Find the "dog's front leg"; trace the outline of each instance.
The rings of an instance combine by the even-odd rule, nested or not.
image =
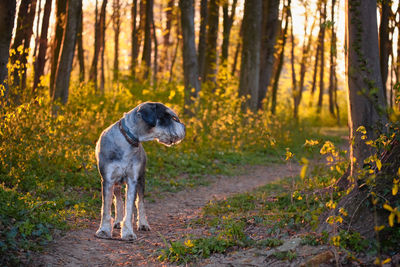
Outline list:
[[[121,239],[126,240],[132,240],[136,239],[136,235],[134,234],[132,225],[133,209],[136,191],[137,180],[132,178],[128,177],[127,182],[126,194],[125,207],[125,216],[122,223],[121,238]]]
[[[137,194],[136,205],[138,217],[137,220],[137,229],[143,231],[150,231],[151,229],[147,221],[147,218],[145,213],[144,202],[144,198],[145,182],[144,175],[141,175],[138,180],[137,189]]]
[[[102,196],[101,223],[99,228],[96,233],[96,236],[100,238],[110,238],[112,237],[111,233],[112,229],[111,224],[111,207],[112,203],[113,187],[113,183],[111,183],[103,179],[102,184]]]
[[[114,228],[120,229],[119,228],[121,227],[121,223],[124,217],[124,202],[122,198],[122,186],[120,185],[116,185],[114,188],[114,201],[115,213]]]

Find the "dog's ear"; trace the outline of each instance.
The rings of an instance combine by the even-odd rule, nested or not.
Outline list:
[[[144,104],[137,112],[137,116],[139,117],[151,127],[155,127],[156,125],[157,120],[156,111],[156,105],[152,104]]]

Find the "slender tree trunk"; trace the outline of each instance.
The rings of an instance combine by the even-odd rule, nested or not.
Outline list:
[[[96,13],[95,28],[94,53],[91,66],[89,73],[89,81],[93,82],[94,84],[95,90],[97,90],[97,85],[98,63],[98,59],[101,51],[102,43],[102,33],[106,30],[102,28],[105,24],[106,8],[107,4],[107,0],[103,0],[100,13],[100,15],[98,18],[97,4],[97,0],[96,1],[96,8],[95,15]]]
[[[202,82],[203,81],[205,80],[204,71],[205,58],[206,48],[207,25],[208,23],[208,0],[201,0],[200,9],[200,28],[199,32],[198,51],[198,55],[199,73],[201,77]]]
[[[229,14],[229,2],[225,1],[223,5],[223,39],[221,51],[221,55],[220,62],[223,64],[227,64],[229,44],[230,40],[230,34],[234,19],[236,10],[237,0],[233,0],[233,2],[231,8],[231,14]]]
[[[390,47],[389,34],[389,18],[391,11],[391,0],[381,0],[381,11],[379,33],[379,44],[380,64],[382,80],[383,86],[384,98],[387,99],[387,93],[386,85],[388,74],[388,64]]]
[[[152,49],[151,40],[151,26],[153,18],[153,0],[146,0],[146,13],[145,17],[144,34],[144,42],[142,58],[142,62],[144,70],[144,73],[143,78],[148,80],[150,71],[151,65],[151,47]]]
[[[138,60],[139,47],[138,42],[138,36],[137,17],[137,0],[133,0],[132,5],[131,11],[132,23],[131,44],[131,74],[132,78],[135,78],[137,62]]]
[[[104,63],[105,59],[104,56],[106,48],[105,36],[106,28],[106,16],[105,18],[106,13],[105,11],[104,16],[105,17],[100,19],[101,24],[100,29],[101,29],[100,34],[100,41],[101,45],[100,52],[100,61],[101,59],[100,66],[100,91],[103,95],[105,91],[105,72]]]
[[[119,39],[121,22],[120,21],[120,1],[118,0],[114,0],[113,3],[113,15],[112,20],[113,18],[114,38],[114,61],[113,80],[116,81],[119,79]]]
[[[243,22],[243,43],[241,63],[241,68],[239,86],[239,96],[246,96],[250,95],[250,99],[246,99],[242,106],[243,110],[249,108],[253,111],[257,111],[258,91],[260,68],[260,48],[261,38],[260,34],[261,30],[261,24],[262,0],[247,0],[245,4]]]
[[[40,24],[41,23],[36,23],[36,34],[35,43],[33,51],[33,57],[36,59],[37,52],[39,44],[40,28]],[[40,20],[41,14],[41,0],[39,0],[38,5],[38,9],[36,17],[37,17],[37,22]]]
[[[208,10],[207,39],[205,56],[204,69],[204,78],[206,81],[210,81],[214,83],[216,82],[217,66],[217,43],[218,35],[219,13],[219,2],[216,0],[209,0]]]
[[[173,70],[176,60],[178,52],[178,50],[180,43],[180,38],[177,38],[176,45],[174,50],[173,59],[172,57],[169,73],[169,77],[168,82],[171,83],[173,78]],[[181,35],[180,34],[180,27],[178,27],[177,30],[177,36]]]
[[[158,63],[158,43],[156,33],[156,29],[154,20],[154,16],[152,16],[152,36],[154,44],[153,63],[153,85],[156,85],[157,81]]]
[[[54,82],[56,74],[60,51],[62,39],[64,34],[65,22],[66,8],[67,0],[56,0],[56,21],[55,32],[53,40],[52,48],[51,67],[50,79],[49,94],[52,97],[54,94]]]
[[[196,51],[195,40],[194,17],[194,5],[193,0],[179,0],[179,5],[181,12],[181,23],[183,42],[183,56],[184,84],[185,82],[184,100],[185,112],[190,114],[189,107],[193,103],[193,99],[197,97],[200,90],[200,86],[198,68],[197,56]]]
[[[44,75],[44,69],[46,61],[46,55],[47,47],[48,43],[47,38],[49,26],[49,21],[51,12],[52,0],[46,0],[44,8],[43,15],[41,33],[39,40],[39,51],[35,61],[35,71],[33,88],[35,95],[37,92],[37,88],[40,81],[40,77]]]
[[[277,68],[275,72],[274,78],[274,82],[272,86],[271,105],[271,114],[275,114],[276,110],[277,100],[277,93],[279,82],[279,80],[283,65],[285,48],[287,38],[287,34],[289,21],[289,16],[288,9],[291,5],[291,0],[288,0],[287,6],[284,9],[286,14],[285,17],[285,25],[282,34],[282,42],[281,49],[279,54]]]
[[[79,80],[81,83],[85,81],[85,68],[84,57],[83,38],[83,13],[81,9],[80,14],[80,19],[78,31],[77,40],[78,57],[79,65]]]
[[[162,62],[162,69],[168,70],[168,65],[170,58],[169,52],[171,45],[170,35],[171,36],[172,25],[174,17],[173,12],[174,10],[175,0],[168,0],[167,7],[165,11],[166,17],[166,25],[163,34],[163,50],[161,64]],[[161,65],[160,68],[161,70]]]
[[[318,115],[321,111],[323,102],[324,88],[324,81],[325,63],[325,59],[324,61],[325,55],[325,32],[326,14],[327,8],[326,10],[327,4],[327,0],[323,0],[323,10],[321,14],[321,25],[320,23],[322,33],[321,36],[320,45],[321,43],[320,50],[320,66],[319,89],[319,93],[317,111]]]
[[[335,84],[336,62],[336,54],[337,56],[336,47],[336,43],[335,20],[335,8],[336,0],[332,0],[331,13],[332,18],[331,19],[332,23],[331,30],[331,36],[330,57],[330,68],[329,83],[329,87],[328,91],[329,95],[329,111],[332,116],[335,116]]]
[[[292,18],[290,7],[288,7],[288,11],[290,20],[290,25],[291,48],[290,55],[291,53],[290,60],[291,58],[291,63],[292,89],[293,94],[294,102],[296,102],[297,94],[299,94],[299,93],[297,89],[297,81],[295,67],[295,40],[293,30],[293,16]],[[295,107],[296,103],[294,103],[294,105]],[[294,117],[297,119],[297,116]]]
[[[267,89],[270,83],[273,70],[274,62],[275,45],[277,40],[277,34],[279,30],[279,10],[280,0],[273,0],[271,1],[263,1],[262,32],[261,42],[260,59],[260,66],[259,89],[259,93],[257,106],[259,110],[262,108],[262,104],[267,92]]]
[[[7,83],[8,70],[7,65],[9,57],[9,50],[14,26],[14,22],[16,10],[16,0],[0,0],[0,106],[7,102],[8,90],[8,81]]]
[[[236,46],[234,57],[233,63],[232,65],[231,76],[234,76],[236,72],[237,68],[237,64],[240,50],[241,50],[242,40],[242,22],[241,24],[239,34],[239,38],[238,42]]]
[[[66,17],[66,25],[63,38],[60,57],[56,73],[55,84],[55,89],[53,97],[52,96],[53,101],[60,100],[62,104],[66,104],[68,100],[70,75],[71,73],[75,47],[76,38],[78,31],[80,19],[80,15],[82,0],[68,0],[68,3]]]

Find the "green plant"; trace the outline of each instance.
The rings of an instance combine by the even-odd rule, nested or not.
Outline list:
[[[295,252],[289,251],[277,251],[272,254],[272,255],[278,259],[281,260],[287,260],[291,261],[297,257],[297,254]]]

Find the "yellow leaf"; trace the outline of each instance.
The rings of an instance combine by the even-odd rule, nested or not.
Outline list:
[[[392,207],[390,205],[386,204],[385,205],[384,203],[383,208],[391,212],[393,212],[394,211]]]
[[[376,163],[377,167],[379,171],[381,170],[382,166],[382,164],[380,160],[378,159],[377,158]]]
[[[382,226],[375,226],[374,229],[377,233],[378,232],[384,229],[384,225],[380,225]]]
[[[395,213],[391,213],[388,218],[389,224],[392,228],[394,225]]]
[[[382,263],[383,264],[389,263],[391,260],[391,258],[389,258],[385,259]]]
[[[169,100],[172,100],[174,97],[176,93],[173,89],[170,93],[169,98]]]
[[[304,179],[305,177],[308,166],[309,165],[304,165],[301,170],[300,175],[301,179]]]
[[[398,192],[399,187],[397,183],[396,182],[393,186],[392,191],[392,195],[395,196]]]

